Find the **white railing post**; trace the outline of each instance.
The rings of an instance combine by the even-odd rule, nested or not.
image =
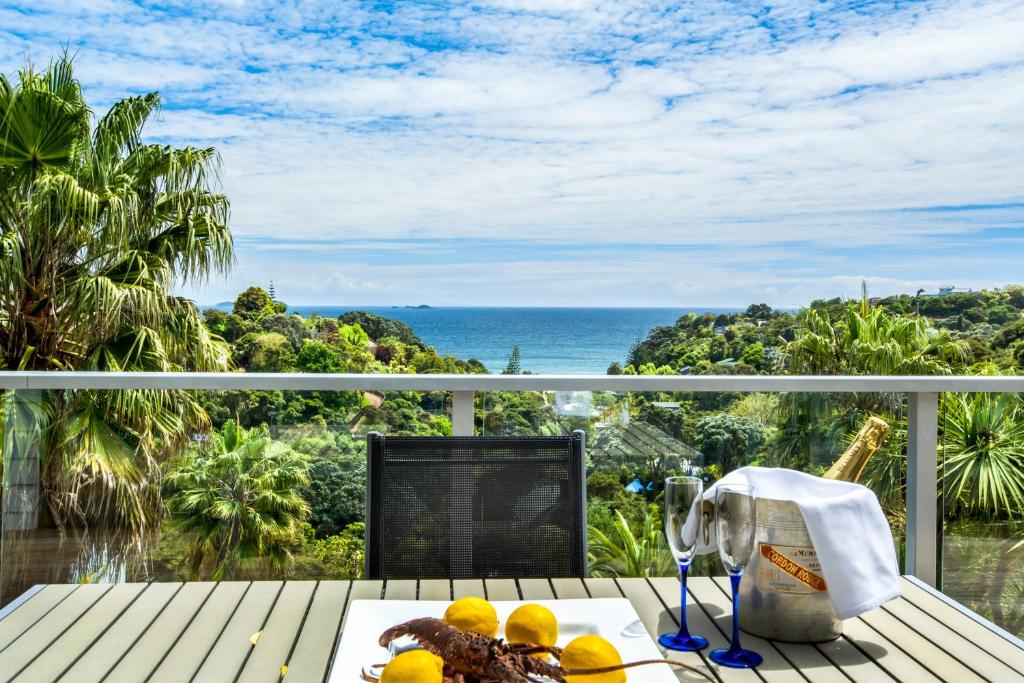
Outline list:
[[[909,396],[909,407],[907,427],[908,457],[907,467],[906,540],[905,568],[907,573],[914,576],[932,586],[937,588],[938,477],[938,392],[911,392]]]
[[[452,391],[452,432],[453,436],[474,436],[474,409],[475,391]]]

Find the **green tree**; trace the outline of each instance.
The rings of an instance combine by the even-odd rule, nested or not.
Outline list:
[[[994,337],[991,342],[992,347],[998,349],[1008,348],[1017,342],[1024,340],[1024,318],[1019,318],[1001,329]]]
[[[257,321],[268,315],[281,314],[287,312],[287,306],[283,303],[274,301],[268,292],[260,287],[252,286],[239,294],[234,303],[232,312],[246,320]]]
[[[711,414],[699,419],[696,426],[697,448],[703,453],[706,464],[719,464],[726,472],[748,464],[758,453],[764,441],[764,432],[761,425],[747,418],[726,414]]]
[[[369,339],[368,335],[358,323],[346,324],[339,327],[338,335],[345,343],[359,347],[364,346]]]
[[[593,472],[587,478],[587,492],[588,498],[611,500],[620,495],[624,488],[624,486],[619,475],[611,472]]]
[[[299,351],[304,341],[310,337],[310,331],[307,327],[304,319],[298,314],[273,313],[264,317],[258,323],[265,332],[276,332],[287,338],[295,351]]]
[[[520,349],[518,345],[514,345],[505,368],[502,374],[509,375],[515,375],[522,374]]]
[[[807,311],[799,337],[787,347],[791,371],[795,374],[857,375],[945,375],[951,373],[953,365],[967,361],[967,346],[960,340],[955,340],[947,332],[933,329],[926,318],[892,313],[881,307],[872,307],[865,298],[859,305],[848,306],[845,315],[836,321],[826,312],[811,309]]]
[[[943,472],[942,483],[949,495],[950,507],[972,513],[990,514],[999,517],[1018,517],[1024,513],[1024,409],[1018,396],[1011,394],[950,394],[943,397],[942,423],[944,436],[942,440]]]
[[[303,343],[297,357],[298,366],[302,371],[316,373],[341,373],[345,371],[344,362],[335,349],[321,341],[313,339],[306,339]]]
[[[310,506],[311,512],[310,521],[318,538],[322,538],[340,533],[346,526],[363,520],[365,515],[366,475],[365,457],[355,459],[334,459],[320,458],[313,460],[310,469],[310,482],[302,491],[303,496]]]
[[[257,324],[232,313],[226,313],[217,309],[208,309],[203,312],[204,321],[210,333],[229,343],[233,343],[246,334],[260,330]]]
[[[364,311],[350,311],[338,316],[338,321],[342,324],[357,324],[368,334],[369,338],[376,341],[386,337],[393,337],[408,345],[419,347],[423,346],[422,342],[410,326],[400,321],[383,317]]]
[[[616,511],[612,529],[608,532],[594,526],[589,528],[589,550],[590,572],[594,577],[630,577],[663,576],[671,573],[674,567],[674,560],[667,546],[659,512],[655,509],[648,508],[647,513],[641,523],[639,529],[635,532],[621,512]]]
[[[252,372],[285,372],[293,370],[296,364],[296,355],[288,339],[276,332],[262,332],[247,334],[236,342],[233,348],[233,359],[236,365]]]
[[[240,576],[247,564],[269,563],[274,569],[283,570],[291,559],[289,548],[300,538],[302,525],[309,513],[309,506],[299,493],[300,487],[309,484],[308,459],[282,443],[271,439],[265,426],[247,430],[230,421],[207,441],[191,447],[185,458],[172,466],[166,480],[168,495],[166,500],[172,528],[188,542],[190,574],[193,580],[206,575],[218,581]]]
[[[172,295],[172,285],[203,283],[212,274],[227,272],[233,261],[232,238],[227,226],[228,200],[214,188],[218,159],[215,150],[144,143],[143,128],[161,104],[155,92],[121,100],[95,121],[66,55],[41,72],[25,66],[14,83],[0,75],[0,289],[0,353],[5,369],[131,371],[226,370],[226,346],[210,335],[192,301]],[[194,395],[186,391],[47,391],[42,401],[19,405],[30,432],[38,434],[43,496],[58,525],[102,519],[138,530],[152,525],[160,510],[157,461],[185,442],[206,417]]]
[[[364,540],[365,534],[365,523],[357,522],[347,526],[341,533],[322,539],[314,540],[309,547],[309,552],[320,564],[329,576],[336,579],[356,580],[363,577],[365,550]]]
[[[746,310],[744,316],[751,319],[758,320],[769,320],[775,315],[775,311],[767,304],[762,303],[760,304],[751,304]]]
[[[744,348],[740,358],[741,361],[755,368],[760,369],[764,366],[765,360],[765,348],[762,342],[756,342]]]

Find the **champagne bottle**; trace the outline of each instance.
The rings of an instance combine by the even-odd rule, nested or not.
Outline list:
[[[868,419],[846,451],[841,455],[825,474],[823,478],[857,483],[870,459],[881,446],[890,433],[890,426],[880,418],[872,416]]]

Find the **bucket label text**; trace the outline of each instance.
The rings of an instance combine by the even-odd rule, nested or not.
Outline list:
[[[766,561],[758,562],[758,582],[761,590],[795,593],[813,593],[827,591],[827,585],[821,574],[821,567],[814,547],[785,546],[759,543],[760,554]]]

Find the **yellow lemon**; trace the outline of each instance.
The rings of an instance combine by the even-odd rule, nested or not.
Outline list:
[[[534,604],[527,604],[516,609],[509,617],[505,626],[505,639],[511,643],[524,643],[543,646],[554,646],[558,637],[558,624],[555,616],[548,608]],[[537,653],[537,657],[545,657],[546,653]]]
[[[599,636],[593,635],[584,635],[573,640],[564,648],[560,662],[563,669],[591,669],[618,665],[622,664],[621,656],[612,644]],[[622,669],[607,673],[575,676],[571,675],[566,676],[566,682],[571,683],[626,683],[626,673]]]
[[[446,611],[443,620],[450,625],[465,631],[478,633],[490,637],[494,637],[498,628],[498,620],[496,612],[492,605],[487,600],[477,597],[466,597],[453,602]]]
[[[380,678],[380,683],[442,683],[443,677],[442,671],[444,663],[441,658],[425,650],[411,650],[398,655],[385,666]]]

